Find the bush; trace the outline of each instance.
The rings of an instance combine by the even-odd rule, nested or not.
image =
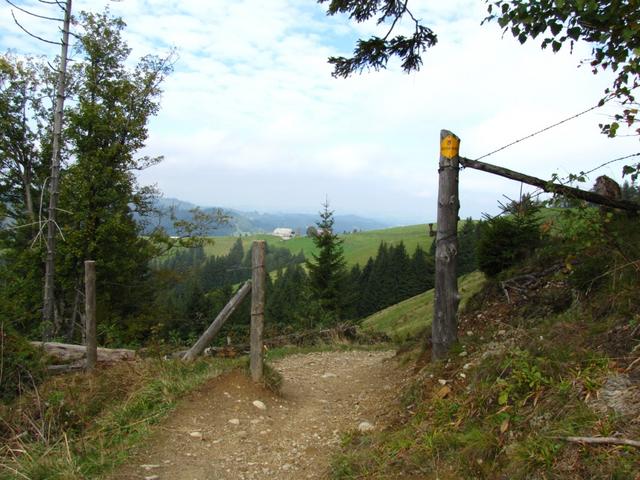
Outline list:
[[[6,324],[0,324],[0,402],[8,402],[18,395],[26,388],[30,388],[38,384],[44,376],[45,370],[45,360],[38,350]]]
[[[479,269],[489,277],[494,277],[501,272],[526,258],[540,243],[541,237],[539,226],[537,221],[531,213],[519,216],[501,217],[491,218],[481,224],[477,252]]]

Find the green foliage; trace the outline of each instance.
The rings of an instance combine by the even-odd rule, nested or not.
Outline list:
[[[348,276],[342,246],[342,241],[333,230],[334,219],[328,203],[323,203],[323,209],[320,213],[320,219],[317,223],[317,235],[312,239],[319,253],[312,255],[312,259],[306,263],[309,274],[309,284],[313,298],[318,302],[324,312],[328,313],[330,318],[336,321],[343,318],[350,302],[346,295]]]
[[[149,56],[142,59],[132,68],[128,67],[129,49],[123,39],[124,22],[107,14],[82,13],[78,18],[79,40],[68,93],[75,101],[68,104],[62,157],[71,159],[62,168],[58,221],[60,239],[57,243],[55,324],[47,327],[55,336],[72,342],[82,309],[83,263],[89,258],[97,261],[98,321],[103,334],[100,342],[125,343],[142,340],[149,325],[155,286],[148,267],[157,245],[140,236],[141,228],[134,220],[133,211],[142,214],[148,211],[154,189],[137,185],[134,172],[157,163],[161,158],[138,157],[137,152],[146,144],[148,119],[158,111],[161,82],[171,69],[168,60]],[[36,223],[36,198],[46,204],[45,178],[49,175],[52,74],[44,63],[5,56],[0,63],[0,171],[0,199],[4,225],[12,225],[0,233],[0,305],[11,314],[13,325],[22,333],[38,337],[45,326],[41,325],[38,311],[41,305],[43,256],[40,225]]]
[[[609,309],[633,313],[634,296],[640,276],[637,266],[637,260],[640,256],[640,225],[634,218],[618,212],[603,211],[597,208],[582,205],[576,208],[563,210],[561,215],[556,217],[551,231],[553,235],[551,245],[547,248],[562,258],[568,273],[568,283],[573,289],[579,299],[588,299],[594,297],[602,297],[602,301],[597,304],[603,312]]]
[[[497,401],[500,406],[504,406],[517,401],[521,401],[540,391],[542,388],[550,383],[550,379],[544,375],[535,359],[531,355],[528,351],[520,350],[516,350],[504,360],[501,366],[506,375],[496,379],[496,385],[499,390]]]
[[[355,72],[361,72],[365,69],[384,70],[390,57],[396,56],[401,59],[403,70],[408,73],[419,70],[422,64],[421,53],[437,43],[437,37],[431,29],[421,25],[419,21],[414,18],[407,6],[407,2],[398,2],[394,0],[353,1],[347,0],[318,0],[318,3],[329,3],[326,14],[346,13],[352,19],[359,23],[375,18],[378,24],[391,23],[391,27],[384,37],[373,36],[366,40],[358,40],[354,53],[352,58],[338,57],[332,57],[328,60],[334,67],[333,76],[346,78]],[[414,25],[414,31],[410,36],[398,35],[390,36],[397,21],[405,14],[411,17]]]
[[[595,73],[609,69],[617,74],[611,88],[606,88],[605,99],[615,98],[628,105],[636,102],[631,90],[637,86],[640,73],[640,58],[637,51],[640,46],[640,14],[635,2],[581,1],[531,2],[520,0],[496,0],[488,2],[489,15],[486,20],[496,20],[505,32],[509,32],[521,42],[542,37],[541,48],[551,47],[555,53],[568,44],[571,49],[576,42],[585,42],[592,45],[592,55],[589,63]],[[634,123],[637,109],[627,108],[616,119],[625,121],[630,125]],[[615,136],[618,125],[617,121],[602,127],[611,136]]]
[[[479,233],[479,222],[474,222],[471,218],[467,218],[459,230],[458,237],[457,275],[460,276],[468,274],[478,269],[477,250],[478,237]]]
[[[148,265],[154,253],[153,244],[140,236],[140,226],[133,220],[133,210],[146,211],[154,190],[138,187],[133,171],[158,163],[159,159],[137,158],[135,153],[145,145],[148,119],[158,111],[159,85],[170,70],[167,60],[148,56],[142,59],[132,71],[125,66],[130,50],[122,38],[123,21],[105,14],[84,13],[80,16],[83,27],[80,52],[83,58],[77,67],[81,80],[77,88],[77,102],[68,114],[67,136],[76,161],[62,175],[60,202],[65,240],[59,247],[61,287],[68,296],[65,303],[72,306],[76,301],[75,291],[82,283],[83,263],[87,258],[96,260],[97,278],[99,324],[110,323],[121,332],[123,338],[137,337],[147,326],[130,329],[132,319],[141,315],[152,299]]]
[[[46,371],[44,358],[40,352],[32,346],[3,320],[0,324],[0,402],[6,402],[10,401],[23,392],[31,390],[39,384]]]
[[[52,86],[49,69],[44,59],[19,58],[9,54],[0,56],[0,226],[0,301],[0,307],[5,319],[11,319],[12,325],[21,332],[39,332],[42,284],[41,280],[39,243],[33,241],[41,228],[37,223],[38,201],[42,195],[50,159],[47,143],[49,139],[48,124],[51,112],[49,97]]]
[[[362,270],[352,270],[353,281],[355,285],[355,318],[362,318],[432,288],[434,283],[434,260],[423,249],[418,246],[412,256],[409,256],[403,242],[395,245],[389,245],[382,242],[378,249],[377,255],[369,260]]]
[[[633,90],[640,85],[640,9],[635,1],[577,0],[543,1],[534,2],[527,0],[486,0],[489,15],[482,22],[496,21],[505,33],[510,33],[521,43],[542,37],[541,48],[551,47],[554,53],[567,46],[572,50],[575,43],[584,42],[592,47],[591,58],[588,62],[594,73],[610,70],[615,74],[612,86],[606,89],[600,105],[613,98],[621,104],[622,109],[612,122],[600,125],[602,132],[612,137],[616,136],[621,123],[631,126],[635,124],[638,113],[638,105]],[[390,57],[396,56],[402,59],[402,69],[408,73],[419,70],[422,64],[422,54],[437,43],[437,34],[414,16],[408,8],[408,3],[391,0],[317,0],[321,4],[328,3],[327,15],[346,14],[354,21],[359,23],[375,19],[377,24],[385,27],[384,37],[373,36],[366,40],[358,39],[352,58],[332,57],[328,61],[334,66],[333,77],[347,77],[354,73],[369,69],[379,70],[385,68]],[[403,18],[410,21],[414,28],[413,34],[408,37],[402,35],[390,36]],[[640,172],[640,164],[624,166],[623,174],[632,174],[634,181]],[[635,131],[640,135],[640,127]]]
[[[523,44],[529,39],[542,38],[541,45],[543,49],[550,46],[554,53],[567,46],[572,50],[575,44],[585,42],[592,47],[591,59],[583,61],[591,66],[593,73],[610,70],[615,74],[611,87],[606,88],[600,105],[613,98],[622,106],[621,112],[615,115],[612,122],[600,124],[602,132],[611,137],[616,137],[621,123],[631,126],[635,125],[638,112],[638,104],[633,91],[640,83],[640,11],[636,2],[612,2],[604,0],[571,0],[536,2],[521,0],[491,0],[487,2],[489,15],[484,21],[496,20],[505,33],[509,32]],[[623,167],[623,174],[632,174],[633,179],[637,178],[640,168],[640,164]],[[636,134],[640,134],[640,128],[636,128]]]
[[[504,270],[511,267],[524,259],[540,244],[541,236],[537,215],[539,207],[532,204],[526,196],[521,202],[504,206],[505,213],[509,213],[509,216],[500,216],[489,218],[481,224],[477,253],[478,265],[481,271],[490,277],[494,277]]]
[[[52,87],[48,67],[42,59],[22,58],[8,54],[0,56],[0,173],[0,203],[2,207],[0,218],[4,221],[9,220],[18,225],[27,225],[36,221],[37,215],[37,200],[42,192],[42,184],[46,176],[49,161],[43,144],[48,141],[49,133],[47,129],[51,107],[48,96]],[[31,226],[30,231],[36,230],[36,226]]]

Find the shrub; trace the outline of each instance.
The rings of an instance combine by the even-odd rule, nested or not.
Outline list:
[[[539,245],[541,237],[537,221],[532,215],[523,215],[508,217],[497,217],[491,218],[481,224],[478,245],[478,265],[481,271],[490,277],[494,277],[502,271],[521,261]]]
[[[45,372],[45,363],[44,358],[38,350],[32,346],[22,337],[6,324],[0,322],[0,401],[7,402],[13,399],[23,390],[37,385],[43,377]]]

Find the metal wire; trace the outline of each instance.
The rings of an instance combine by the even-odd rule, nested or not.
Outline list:
[[[603,106],[604,104],[599,104],[565,119],[544,128],[512,142],[488,153],[481,156],[473,160],[477,161],[490,156],[501,151],[506,149],[512,146],[536,136],[542,133],[550,130],[558,126],[568,122]]]

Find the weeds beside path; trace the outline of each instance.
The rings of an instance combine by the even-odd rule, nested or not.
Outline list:
[[[193,479],[323,478],[327,475],[331,456],[339,445],[342,434],[361,428],[381,428],[385,423],[388,406],[397,397],[404,375],[392,358],[393,352],[339,351],[291,355],[274,362],[273,366],[284,378],[281,394],[277,395],[253,384],[239,371],[211,381],[185,399],[168,420],[156,428],[149,441],[135,453],[130,462],[115,472],[109,479]]]

